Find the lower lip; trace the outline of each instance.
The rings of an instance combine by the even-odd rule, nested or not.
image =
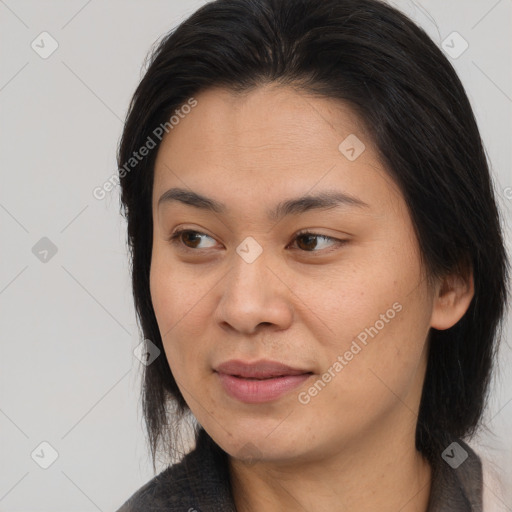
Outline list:
[[[296,388],[310,377],[312,374],[291,375],[261,380],[246,379],[221,373],[217,373],[224,389],[229,395],[238,400],[247,403],[263,403],[275,400],[287,393]]]

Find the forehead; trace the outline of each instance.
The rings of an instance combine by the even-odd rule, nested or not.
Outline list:
[[[155,203],[166,189],[175,186],[206,192],[213,189],[223,192],[223,197],[243,194],[246,198],[258,195],[263,198],[284,190],[288,196],[297,196],[321,186],[329,188],[343,186],[347,193],[379,184],[383,193],[389,188],[396,189],[381,164],[364,124],[349,106],[335,99],[316,97],[288,86],[267,85],[239,94],[227,89],[213,88],[204,91],[194,97],[198,104],[185,115],[180,116],[179,122],[164,136],[156,158],[153,197]]]
[[[223,150],[255,151],[265,152],[269,149],[287,148],[293,146],[312,149],[319,146],[336,145],[352,133],[357,133],[363,138],[369,138],[360,119],[348,105],[332,98],[316,97],[292,87],[270,84],[239,93],[218,87],[205,90],[194,97],[198,104],[190,112],[182,117],[163,139],[162,146],[180,146],[183,151],[208,148],[212,153],[217,146]]]

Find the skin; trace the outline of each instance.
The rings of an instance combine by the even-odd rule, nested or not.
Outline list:
[[[402,194],[384,168],[363,123],[348,106],[332,99],[314,97],[288,86],[269,84],[238,96],[228,90],[213,87],[196,96],[198,104],[163,139],[156,159],[153,198],[154,233],[150,280],[152,300],[169,365],[183,395],[199,423],[230,456],[233,495],[238,511],[324,511],[328,510],[426,512],[431,484],[431,468],[415,448],[414,436],[425,373],[429,328],[445,329],[455,324],[465,313],[473,295],[473,279],[448,275],[428,287],[416,237]],[[270,403],[245,404],[226,394],[213,368],[226,360],[239,359],[252,362],[264,358],[311,371],[313,375],[298,388]],[[348,205],[287,216],[278,222],[267,219],[266,211],[282,200],[333,189],[365,201],[366,208]],[[298,400],[299,392],[306,392],[350,348],[352,341],[397,303],[402,308],[306,405]],[[162,194],[173,186],[195,191],[227,205],[225,214],[207,212],[176,201],[157,204]],[[352,162],[337,148],[349,134],[355,134],[366,146],[362,154]],[[250,264],[235,251],[248,235],[256,239],[263,252]],[[182,237],[172,244],[168,237],[179,227],[204,233],[203,237]],[[306,229],[321,236],[309,240],[296,237],[297,231]],[[342,245],[324,236],[345,241]]]

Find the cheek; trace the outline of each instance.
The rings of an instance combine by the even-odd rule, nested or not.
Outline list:
[[[182,358],[180,345],[177,341],[176,333],[180,330],[180,325],[187,319],[187,312],[191,309],[194,298],[193,293],[190,288],[179,276],[159,255],[157,250],[152,260],[150,275],[150,287],[152,303],[162,340],[163,345],[167,356],[170,361],[176,361]]]
[[[333,332],[329,338],[329,343],[322,343],[327,355],[325,363],[327,369],[336,363],[340,363],[330,372],[338,375],[332,388],[342,401],[352,398],[372,403],[382,399],[382,393],[393,396],[388,389],[396,389],[398,394],[406,393],[419,365],[428,332],[432,305],[415,251],[394,251],[391,245],[387,251],[379,252],[384,256],[366,261],[362,259],[348,271],[341,273],[327,281],[310,296]]]
[[[216,283],[197,275],[197,268],[193,276],[182,267],[178,266],[165,256],[165,252],[157,248],[153,253],[150,274],[150,288],[152,303],[162,340],[164,350],[172,372],[177,382],[189,382],[193,379],[199,377],[205,363],[202,351],[206,349],[199,341],[204,338],[206,319],[212,318],[208,311],[208,292]]]
[[[364,326],[353,324],[353,331],[358,333],[350,339],[346,338],[336,352],[331,354],[330,361],[339,361],[338,356],[342,357],[339,374],[334,385],[324,397],[326,407],[330,408],[334,402],[340,404],[338,411],[360,412],[364,416],[375,417],[394,406],[400,401],[407,404],[421,386],[422,376],[422,366],[426,339],[428,332],[428,317],[423,306],[423,298],[409,296],[406,301],[404,296],[393,303],[394,307],[386,303],[383,307],[374,309],[375,313],[366,322]],[[410,407],[415,408],[413,399]]]
[[[193,275],[173,260],[159,244],[154,244],[150,274],[150,288],[152,303],[161,333],[165,336],[164,343],[167,337],[173,338],[173,333],[181,324],[190,323],[190,318],[196,316],[201,307],[200,302],[206,291],[208,284],[203,278],[195,273]]]
[[[349,262],[317,277],[303,282],[306,289],[302,294],[309,309],[325,322],[333,335],[337,336],[340,342],[349,342],[362,332],[376,324],[379,331],[388,331],[390,325],[394,323],[395,317],[404,317],[403,311],[399,314],[398,309],[402,310],[406,304],[411,304],[414,292],[421,280],[418,267],[415,262],[397,258],[386,259],[374,254],[366,255],[361,251],[357,261]]]

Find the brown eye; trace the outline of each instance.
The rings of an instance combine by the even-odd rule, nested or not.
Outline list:
[[[324,235],[314,233],[310,232],[301,232],[294,238],[300,250],[307,252],[321,252],[325,249],[321,247],[318,251],[319,241],[320,240],[331,242],[331,244],[326,244],[331,247],[334,245],[338,245],[342,244],[346,242],[346,240],[341,240],[331,237]],[[328,251],[331,249],[327,246],[326,250]],[[320,246],[325,244],[320,244]]]
[[[297,241],[302,240],[303,242],[302,247],[300,243],[298,245],[300,248],[308,251],[316,248],[318,236],[311,234],[304,234],[299,236],[296,239]]]
[[[169,240],[171,242],[178,245],[178,247],[185,249],[197,249],[199,244],[201,243],[201,239],[205,237],[214,240],[207,235],[203,233],[192,230],[183,229],[177,231],[173,233]]]
[[[187,231],[183,231],[180,235],[182,241],[183,241],[185,245],[190,246],[195,249],[200,241],[200,237],[198,233],[196,232]]]

